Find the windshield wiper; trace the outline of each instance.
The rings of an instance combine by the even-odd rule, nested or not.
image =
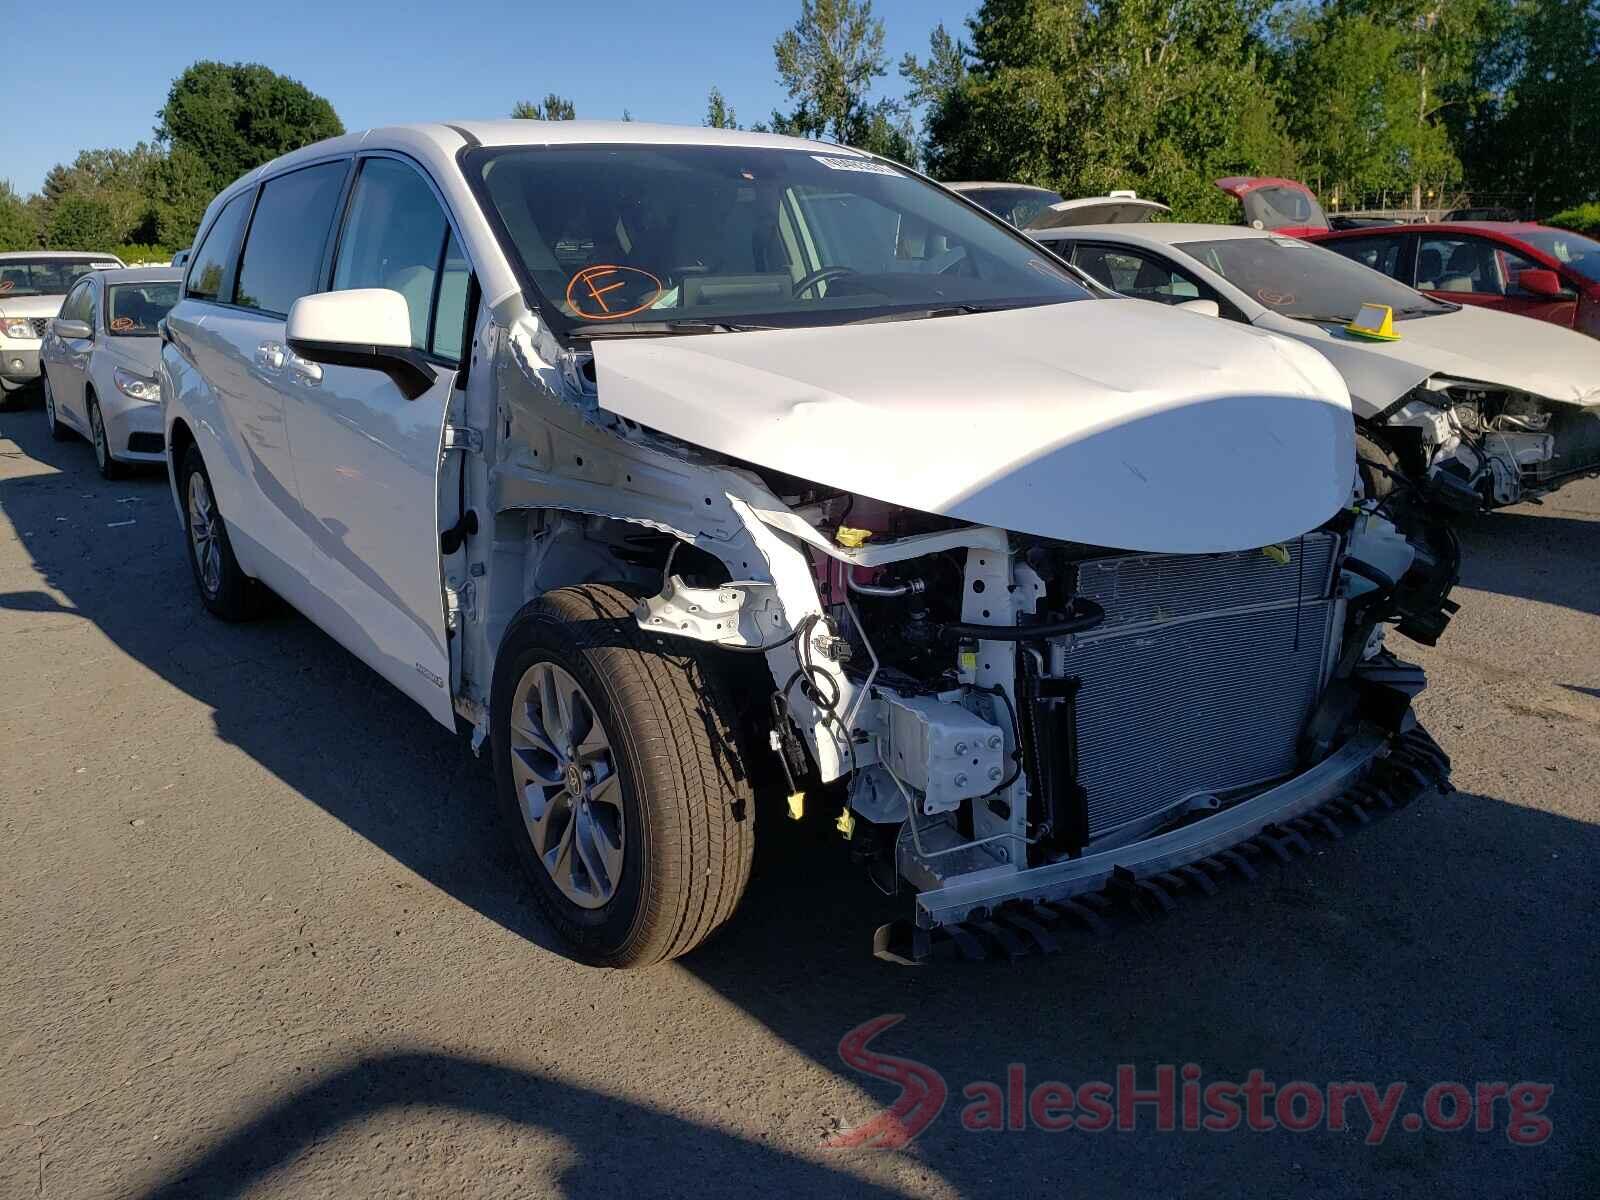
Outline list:
[[[1348,324],[1353,319],[1347,316],[1323,315],[1300,313],[1283,314],[1289,319],[1320,323],[1335,323],[1343,325]]]
[[[674,320],[598,322],[579,325],[570,330],[569,337],[584,340],[613,337],[681,335],[762,331],[783,328],[779,326],[703,319],[672,319]]]

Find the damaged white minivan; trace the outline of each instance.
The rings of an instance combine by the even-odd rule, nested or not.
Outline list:
[[[448,726],[464,723],[494,758],[499,798],[543,912],[575,958],[609,966],[644,965],[688,952],[732,916],[749,877],[761,792],[834,822],[877,883],[909,906],[876,940],[884,955],[1020,953],[1054,946],[1064,924],[1098,926],[1125,901],[1159,907],[1418,794],[1448,784],[1448,762],[1409,712],[1423,676],[1384,645],[1387,626],[1430,643],[1448,622],[1459,557],[1450,534],[1395,502],[1359,498],[1349,394],[1328,360],[1287,338],[1143,305],[1083,303],[1096,287],[997,219],[904,169],[846,148],[751,133],[616,123],[510,121],[381,129],[316,144],[250,173],[212,202],[164,335],[162,393],[175,497],[202,602],[222,618],[245,618],[271,588]]]

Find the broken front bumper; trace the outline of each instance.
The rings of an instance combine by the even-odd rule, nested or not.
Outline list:
[[[882,958],[919,961],[947,947],[966,957],[1009,956],[1058,949],[1057,934],[1063,925],[1104,932],[1118,911],[1170,910],[1180,894],[1211,894],[1231,874],[1254,880],[1256,862],[1270,856],[1286,862],[1293,851],[1309,852],[1311,836],[1341,837],[1346,827],[1368,824],[1373,813],[1397,807],[1430,790],[1449,791],[1449,759],[1422,727],[1414,724],[1402,734],[1362,730],[1316,766],[1258,795],[1204,819],[1127,846],[1036,867],[961,882],[918,894],[914,924],[902,921],[879,929],[875,945]]]

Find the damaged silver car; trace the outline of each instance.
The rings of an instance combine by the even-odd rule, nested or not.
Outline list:
[[[576,959],[609,966],[639,966],[687,953],[733,915],[748,881],[758,821],[824,812],[883,890],[905,896],[906,921],[877,931],[880,952],[901,957],[1048,948],[1064,923],[1097,924],[1122,901],[1161,905],[1431,788],[1448,786],[1448,762],[1410,713],[1424,677],[1385,645],[1390,628],[1431,643],[1447,624],[1459,557],[1450,533],[1399,502],[1359,498],[1349,393],[1328,360],[1288,338],[1142,305],[1085,302],[1099,289],[1006,225],[905,169],[847,148],[744,132],[616,123],[510,121],[381,129],[317,144],[252,172],[212,202],[166,331],[161,385],[175,497],[201,602],[228,620],[251,616],[270,587],[447,725],[464,724],[493,758],[499,799],[543,913]]]

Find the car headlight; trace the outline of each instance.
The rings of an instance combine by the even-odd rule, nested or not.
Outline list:
[[[31,321],[25,318],[7,318],[0,322],[0,329],[3,329],[5,336],[12,339],[36,340]]]
[[[159,384],[154,380],[119,367],[114,369],[113,376],[117,389],[131,398],[142,401],[156,403],[160,402],[161,394]]]

